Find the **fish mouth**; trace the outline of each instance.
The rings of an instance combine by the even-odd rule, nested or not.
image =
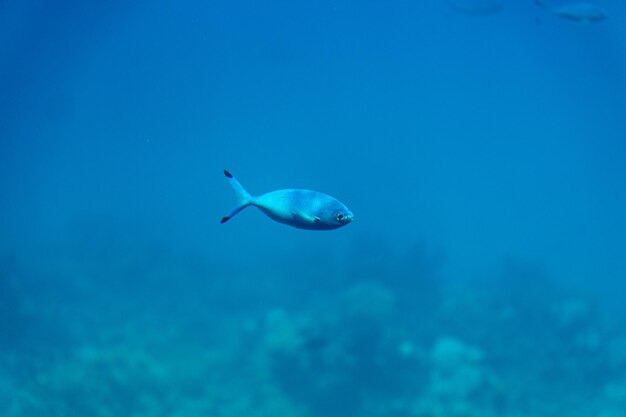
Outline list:
[[[348,223],[353,221],[354,219],[354,215],[352,214],[350,214],[345,216],[345,221],[348,222]]]

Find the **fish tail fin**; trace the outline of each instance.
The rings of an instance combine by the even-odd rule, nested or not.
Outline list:
[[[222,217],[221,222],[223,224],[242,210],[253,203],[254,199],[243,187],[232,175],[228,170],[224,170],[224,174],[235,191],[237,200],[236,204],[226,215]]]

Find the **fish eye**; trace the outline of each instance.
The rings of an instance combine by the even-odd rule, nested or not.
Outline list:
[[[342,221],[344,218],[345,217],[343,213],[339,212],[336,216],[337,221]]]

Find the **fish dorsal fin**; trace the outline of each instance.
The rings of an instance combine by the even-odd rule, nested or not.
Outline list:
[[[299,210],[292,211],[293,218],[303,223],[318,223],[321,221],[319,217],[310,215]]]

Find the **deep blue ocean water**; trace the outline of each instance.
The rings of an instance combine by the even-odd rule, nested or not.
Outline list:
[[[427,417],[626,416],[626,1],[591,0],[606,13],[606,20],[588,24],[563,19],[555,10],[576,0],[552,1],[547,11],[528,0],[322,1],[164,1],[108,2],[0,0],[0,415],[10,417],[59,416],[221,416]],[[293,186],[335,195],[355,213],[354,223],[333,231],[299,230],[274,222],[253,206],[222,225],[219,222],[236,200],[222,172],[227,167],[253,195]],[[469,13],[452,5],[500,4],[497,13]]]

